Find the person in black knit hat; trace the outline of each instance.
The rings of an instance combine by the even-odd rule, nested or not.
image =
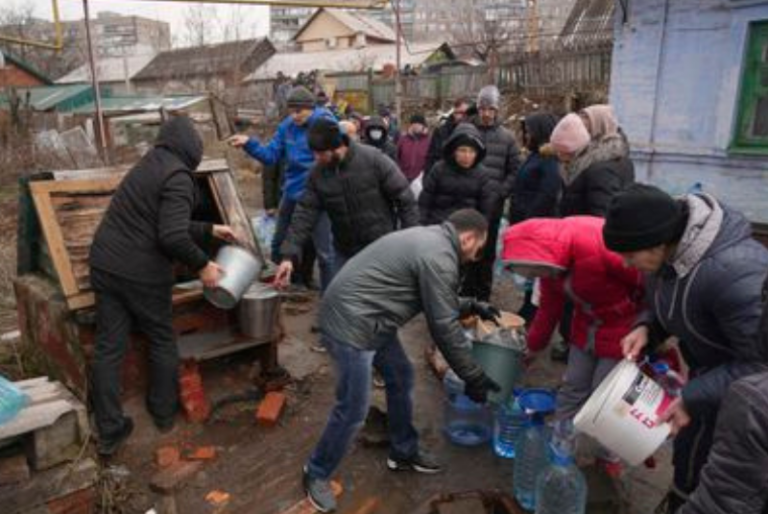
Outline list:
[[[622,341],[623,354],[628,358],[637,359],[642,351],[652,350],[670,336],[676,336],[689,371],[688,381],[681,393],[659,417],[660,422],[669,422],[675,438],[673,455],[674,473],[673,485],[657,513],[673,513],[678,511],[698,485],[700,471],[707,460],[722,399],[733,381],[766,370],[768,365],[768,342],[758,337],[761,312],[761,287],[768,271],[768,251],[753,238],[750,223],[742,214],[727,207],[708,194],[700,193],[674,198],[654,186],[635,184],[613,198],[609,206],[603,231],[603,238],[608,248],[622,255],[626,262],[647,274],[648,305],[633,329]]]

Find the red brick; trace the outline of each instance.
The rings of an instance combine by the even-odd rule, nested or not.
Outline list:
[[[205,498],[212,506],[216,507],[220,507],[226,505],[230,500],[230,494],[223,491],[215,490],[208,493]]]
[[[50,514],[93,514],[96,512],[94,488],[90,487],[75,492],[63,497],[52,500],[47,503],[47,509]]]
[[[190,452],[186,457],[189,460],[211,460],[216,458],[217,454],[215,447],[211,446],[202,446],[204,447],[199,447]]]
[[[265,397],[260,404],[257,411],[256,416],[258,424],[262,426],[271,427],[276,424],[286,403],[286,398],[284,394],[279,392],[270,392]]]
[[[180,460],[180,451],[178,447],[172,445],[160,446],[155,451],[155,464],[161,469],[169,467],[179,462]]]

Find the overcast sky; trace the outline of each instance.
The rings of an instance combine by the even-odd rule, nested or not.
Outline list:
[[[167,2],[135,0],[89,0],[91,16],[95,18],[97,11],[110,11],[130,15],[135,15],[165,21],[171,24],[171,31],[174,41],[184,42],[184,20],[190,8],[194,8],[200,2]],[[217,21],[212,28],[213,38],[220,37],[220,26],[234,19],[239,20],[243,38],[268,35],[269,10],[267,6],[239,6],[204,4],[211,18]],[[0,0],[0,8],[5,9],[10,7],[31,4],[34,8],[34,15],[39,18],[52,19],[52,0]],[[66,20],[83,19],[83,0],[58,0],[61,17]]]

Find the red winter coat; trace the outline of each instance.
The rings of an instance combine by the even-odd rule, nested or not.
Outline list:
[[[635,269],[626,266],[619,255],[608,250],[602,240],[603,218],[578,216],[562,219],[533,219],[514,225],[505,232],[502,258],[505,263],[536,264],[551,266],[566,272],[554,278],[542,278],[540,306],[528,332],[528,345],[531,351],[538,351],[546,347],[561,317],[566,296],[573,302],[574,308],[571,330],[571,343],[602,358],[622,358],[620,341],[631,329],[640,311],[643,294],[643,282],[641,274]]]
[[[415,180],[424,169],[430,142],[430,135],[424,134],[416,137],[408,133],[398,139],[397,151],[398,163],[403,173],[409,181]]]

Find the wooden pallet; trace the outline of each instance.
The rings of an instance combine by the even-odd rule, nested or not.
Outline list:
[[[88,416],[85,407],[62,383],[51,381],[46,376],[14,383],[30,398],[27,404],[18,415],[8,422],[0,426],[0,447],[19,441],[23,442],[28,461],[34,470],[44,470],[77,458],[89,432]]]

